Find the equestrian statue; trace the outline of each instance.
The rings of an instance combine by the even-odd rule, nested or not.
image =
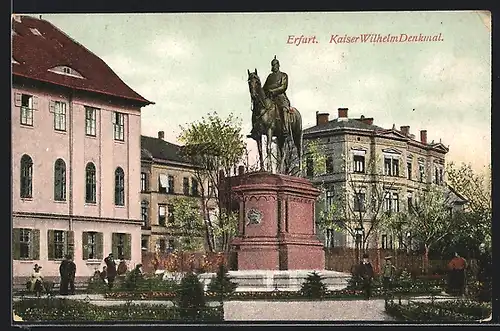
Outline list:
[[[254,139],[257,144],[259,156],[260,168],[264,171],[272,171],[272,138],[276,136],[277,153],[276,157],[277,163],[276,169],[278,173],[287,174],[284,163],[286,157],[291,157],[292,150],[288,150],[288,155],[285,155],[285,143],[291,140],[296,149],[299,174],[301,173],[302,131],[302,121],[300,113],[296,108],[292,107],[286,93],[288,85],[288,75],[280,70],[280,64],[275,55],[271,63],[271,72],[268,76],[263,87],[257,73],[257,69],[253,72],[247,70],[249,88],[252,101],[252,128],[251,132],[247,137]],[[262,136],[266,135],[266,139],[267,166],[265,166],[262,151]]]

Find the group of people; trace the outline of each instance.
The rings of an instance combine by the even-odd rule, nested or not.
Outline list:
[[[466,260],[457,253],[448,264],[449,275],[448,282],[448,293],[461,296],[465,295],[466,283],[466,272],[467,264]],[[362,282],[362,286],[365,296],[365,298],[369,300],[372,290],[372,282],[374,275],[374,269],[369,259],[369,255],[365,253],[362,260],[356,269],[357,276],[360,276]],[[392,290],[394,280],[396,277],[396,269],[392,262],[392,257],[388,255],[385,259],[385,263],[381,270],[381,275],[383,288],[386,292]]]
[[[62,295],[75,294],[75,285],[76,265],[72,259],[72,255],[66,255],[64,259],[61,263],[59,268],[60,276],[60,282],[59,293]],[[42,266],[35,264],[34,269],[29,280],[28,285],[29,290],[39,297],[42,293],[50,291],[48,283],[44,282],[44,277],[41,272]]]

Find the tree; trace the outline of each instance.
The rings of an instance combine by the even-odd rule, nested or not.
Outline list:
[[[459,167],[452,162],[448,164],[446,171],[448,185],[467,200],[466,213],[463,217],[462,227],[463,231],[468,237],[472,237],[475,241],[484,242],[488,248],[491,248],[491,232],[492,210],[491,183],[491,166],[488,167],[485,174],[479,174],[474,171],[471,166],[463,163]]]
[[[319,299],[324,297],[327,291],[327,287],[323,282],[324,278],[315,271],[308,274],[305,281],[303,283],[300,291],[302,295],[308,298],[313,299]]]
[[[183,277],[177,290],[176,297],[178,305],[180,316],[184,319],[190,319],[195,320],[202,316],[204,310],[206,305],[203,286],[202,284],[196,275],[192,273],[188,273]]]
[[[230,213],[226,212],[228,206],[223,205],[221,201],[226,201],[219,196],[219,192],[221,180],[221,175],[229,175],[232,169],[241,161],[245,151],[245,146],[241,132],[241,121],[232,114],[223,120],[216,112],[203,118],[199,121],[192,123],[187,127],[181,127],[181,133],[178,138],[180,142],[184,144],[183,153],[189,158],[192,163],[198,166],[195,172],[195,176],[199,183],[208,183],[207,190],[204,185],[200,185],[200,193],[203,203],[202,211],[203,217],[206,221],[205,231],[208,249],[214,252],[214,233],[227,237],[227,223],[231,222]],[[210,210],[210,204],[216,205],[219,211],[218,223],[212,222]]]
[[[195,239],[203,236],[202,235],[204,226],[203,216],[200,210],[200,203],[195,197],[177,197],[172,200],[173,216],[169,223],[169,228],[180,233],[181,239],[178,244],[181,250],[192,251],[200,249],[200,242]]]
[[[429,261],[429,250],[432,248],[455,229],[455,223],[451,211],[451,203],[444,187],[432,184],[423,187],[416,192],[414,203],[410,206],[407,217],[403,216],[390,218],[385,221],[388,227],[396,230],[401,226],[402,220],[400,217],[404,217],[405,227],[412,235],[412,237],[424,246],[424,252],[423,267],[424,271],[428,271]]]
[[[227,268],[222,262],[219,266],[217,274],[211,280],[208,286],[208,292],[218,293],[222,298],[231,295],[236,289],[238,285],[230,279],[233,279],[229,275]]]

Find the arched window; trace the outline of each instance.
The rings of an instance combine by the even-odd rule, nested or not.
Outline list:
[[[96,203],[96,170],[95,165],[91,162],[89,162],[86,166],[86,196],[85,201],[88,203]]]
[[[66,201],[66,167],[65,162],[61,159],[57,159],[54,166],[54,201]]]
[[[33,182],[32,184],[33,176],[33,162],[30,156],[24,154],[21,159],[20,176],[20,198],[32,198],[32,191]]]
[[[125,187],[124,180],[124,172],[122,168],[118,167],[115,172],[115,205],[122,206],[125,204],[124,185]]]

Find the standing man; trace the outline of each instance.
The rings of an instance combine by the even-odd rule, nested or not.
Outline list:
[[[68,276],[69,290],[69,294],[74,295],[75,293],[75,286],[76,268],[76,264],[75,264],[71,255],[67,255],[66,258],[68,261]]]
[[[61,263],[59,268],[60,276],[60,286],[59,291],[60,295],[68,295],[69,278],[70,270],[70,262],[69,255],[65,255],[64,259]]]
[[[107,274],[108,286],[110,290],[112,289],[115,278],[117,273],[116,264],[112,253],[110,253],[104,260],[106,267]]]
[[[462,257],[456,252],[454,258],[449,262],[448,267],[450,270],[451,275],[450,280],[451,286],[450,286],[453,292],[458,292],[457,294],[462,297],[465,293],[466,277],[465,271],[466,267],[466,260]]]
[[[371,295],[371,284],[374,274],[373,267],[371,263],[369,261],[369,257],[367,253],[363,253],[363,259],[359,267],[359,272],[361,277],[363,281],[363,288],[366,300],[370,300],[369,299]]]
[[[392,263],[392,256],[389,256],[385,257],[386,262],[382,269],[383,287],[385,291],[390,291],[392,288],[392,283],[396,274],[396,269],[394,265]]]

